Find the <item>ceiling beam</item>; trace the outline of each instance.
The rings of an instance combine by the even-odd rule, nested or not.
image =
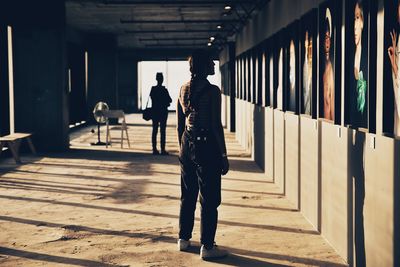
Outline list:
[[[211,30],[203,29],[199,30],[189,29],[184,29],[180,30],[125,30],[125,33],[132,34],[144,34],[163,33],[210,33],[229,32],[232,30],[222,29]]]
[[[212,24],[231,23],[235,23],[239,21],[237,20],[134,20],[120,19],[120,23],[125,24],[178,24],[182,23],[193,24]]]
[[[200,40],[208,41],[210,40],[210,36],[206,36],[202,37],[180,37],[162,38],[139,38],[139,41],[183,41]]]
[[[170,48],[177,47],[207,47],[207,43],[201,44],[202,43],[194,44],[181,43],[179,44],[173,43],[175,44],[147,44],[144,46],[149,47],[172,47]]]
[[[201,0],[194,1],[180,0],[125,0],[127,1],[120,0],[106,0],[102,2],[106,5],[178,5],[182,6],[191,5],[213,5],[218,4],[222,5],[231,4],[243,4],[256,2],[258,0]],[[81,2],[80,0],[76,0],[76,1]]]

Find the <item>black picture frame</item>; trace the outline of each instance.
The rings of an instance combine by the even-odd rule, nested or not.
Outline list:
[[[329,0],[320,4],[319,9],[319,117],[338,125],[342,124],[341,123],[341,45],[342,5],[342,1],[333,0]],[[325,46],[326,39],[329,45]],[[329,47],[329,51],[325,49]]]
[[[300,94],[299,99],[300,103],[300,114],[304,114],[313,118],[317,118],[317,84],[318,80],[317,76],[318,58],[317,50],[318,46],[317,42],[318,32],[318,9],[313,9],[303,16],[300,21],[300,86]],[[305,46],[307,41],[307,47]]]
[[[265,90],[265,85],[264,78],[265,80],[264,73],[264,67],[263,56],[265,51],[264,50],[264,42],[257,47],[257,86],[256,90],[257,94],[257,100],[256,102],[258,106],[265,107],[265,100],[264,102],[265,96],[264,98]]]
[[[285,29],[281,30],[281,31],[274,35],[273,40],[274,43],[273,48],[273,52],[274,60],[273,58],[274,66],[273,73],[274,79],[273,98],[273,107],[278,110],[285,111],[285,89],[284,91],[285,85],[285,70],[286,72],[285,65],[285,41],[284,43],[286,33]]]
[[[275,82],[274,67],[274,57],[275,59],[274,50],[274,40],[275,39],[271,38],[267,40],[266,49],[266,75],[265,73],[266,81],[266,105],[272,108],[274,108],[274,86]]]
[[[252,83],[253,73],[252,56],[251,51],[247,51],[246,53],[247,67],[247,93],[246,91],[247,95],[246,101],[250,103],[252,102]]]
[[[376,16],[377,8],[376,1],[364,0],[348,0],[346,3],[346,30],[346,34],[345,51],[346,55],[345,60],[345,90],[344,123],[352,128],[357,129],[361,128],[375,133],[376,117],[376,79],[376,63],[370,63],[371,61],[376,62]]]
[[[394,71],[393,71],[391,60],[389,55],[394,53],[394,63],[399,63],[400,59],[397,51],[399,47],[400,24],[398,21],[398,9],[400,4],[400,0],[384,0],[384,29],[383,74],[383,90],[382,94],[383,98],[382,109],[383,121],[382,130],[384,135],[392,137],[400,137],[400,128],[399,124],[400,118],[396,106],[400,106],[400,105],[396,105],[396,93],[400,93],[400,87],[398,82],[400,77],[397,74],[397,79]],[[391,34],[394,33],[397,37],[397,43],[392,52],[390,48],[393,47]],[[395,64],[398,69],[400,64]]]
[[[300,82],[299,73],[300,66],[299,61],[299,22],[300,21],[296,20],[286,28],[285,41],[285,75],[284,103],[285,110],[298,114],[299,112],[299,86]]]

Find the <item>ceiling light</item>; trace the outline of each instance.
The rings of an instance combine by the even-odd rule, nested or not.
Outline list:
[[[233,8],[229,5],[227,5],[223,8],[226,10],[230,10]]]
[[[222,25],[217,25],[217,29],[222,29]]]
[[[212,43],[215,39],[215,37],[211,36],[210,39],[210,40]]]
[[[212,43],[210,42],[208,42],[207,46],[212,46]]]

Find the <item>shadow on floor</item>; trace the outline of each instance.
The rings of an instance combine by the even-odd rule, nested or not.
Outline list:
[[[15,256],[15,257],[31,259],[38,260],[42,262],[57,263],[72,265],[81,266],[106,267],[113,267],[120,266],[122,265],[110,264],[97,261],[82,259],[71,258],[67,257],[57,256],[47,254],[32,252],[4,247],[0,247],[0,255]]]
[[[280,254],[268,252],[262,252],[235,248],[231,246],[222,246],[223,248],[228,250],[231,254],[235,254],[233,260],[237,260],[243,262],[251,262],[253,260],[239,255],[243,255],[272,260],[274,259],[288,261],[294,263],[298,263],[306,265],[321,266],[344,267],[348,265],[344,264],[338,264],[330,261],[294,256]],[[95,228],[83,226],[74,226],[75,231],[85,231],[103,235],[112,235],[129,237],[134,238],[147,238],[159,242],[163,242],[171,244],[176,244],[176,237],[166,236],[161,234],[145,233],[112,230]],[[40,227],[65,228],[64,224],[55,223],[7,216],[0,216],[0,220],[39,226]],[[188,252],[193,253],[199,253],[199,242],[193,242],[193,248]],[[250,264],[236,265],[234,262],[230,261],[229,257],[224,260],[226,260],[235,266],[254,266]],[[269,264],[271,263],[256,260],[254,263],[265,264]],[[285,266],[283,265],[254,265],[257,266]],[[222,258],[219,263],[226,264]],[[0,254],[2,254],[1,249]]]

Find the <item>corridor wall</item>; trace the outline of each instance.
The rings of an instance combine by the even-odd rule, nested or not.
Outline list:
[[[235,134],[236,138],[239,143],[251,157],[254,160],[254,146],[253,142],[254,134],[253,129],[254,113],[254,109],[255,109],[254,105],[243,100],[236,99],[236,126],[237,126]]]
[[[258,105],[256,105],[254,109],[254,126],[253,130],[254,140],[254,157],[255,161],[262,170],[265,170],[265,108]]]
[[[321,187],[319,171],[320,167],[319,140],[319,128],[318,121],[306,116],[301,116],[300,119],[300,190],[300,210],[307,220],[313,225],[314,229],[320,231],[321,219],[320,221],[321,203]]]
[[[273,155],[274,157],[274,182],[278,187],[280,193],[285,194],[285,112],[275,109],[273,113],[274,127],[273,129],[274,133]]]
[[[266,107],[265,110],[265,123],[264,121],[265,129],[265,162],[264,167],[265,165],[265,170],[266,178],[274,180],[274,109],[270,107]]]
[[[285,192],[287,197],[293,205],[293,209],[300,209],[300,157],[300,139],[300,132],[299,116],[290,112],[285,113],[285,130],[284,134],[285,146],[284,160],[285,164]]]
[[[65,27],[65,6],[63,2],[55,1],[28,2],[24,3],[24,8],[20,8],[22,3],[16,1],[6,1],[2,7],[6,14],[1,14],[2,19],[13,28],[13,58],[14,104],[15,132],[34,132],[33,141],[38,151],[62,151],[67,149],[69,144],[68,126],[69,122],[68,105],[66,32]]]
[[[369,92],[368,99],[369,120],[368,129],[360,129],[348,122],[354,119],[345,112],[349,112],[349,91],[355,87],[346,82],[354,72],[349,73],[343,65],[350,50],[346,48],[354,44],[354,38],[348,38],[354,30],[354,26],[347,29],[350,24],[345,15],[352,12],[356,1],[348,2],[342,0],[337,11],[339,16],[336,39],[339,47],[337,51],[335,83],[338,91],[335,95],[335,119],[330,121],[320,119],[323,102],[318,103],[317,99],[321,99],[321,81],[315,81],[315,98],[310,114],[300,115],[286,112],[287,108],[285,102],[280,110],[276,109],[276,86],[271,93],[272,104],[263,103],[264,119],[261,123],[258,114],[252,121],[250,116],[242,116],[243,112],[252,107],[246,93],[254,90],[244,75],[248,70],[243,60],[244,56],[259,48],[264,41],[274,40],[274,36],[293,22],[314,10],[318,13],[325,0],[281,1],[271,0],[266,7],[245,26],[236,39],[236,53],[239,78],[237,84],[244,88],[237,90],[241,107],[236,114],[254,123],[253,138],[257,156],[256,162],[260,162],[258,146],[264,141],[264,164],[258,164],[265,169],[266,179],[272,179],[287,197],[334,248],[344,260],[352,266],[396,266],[400,265],[399,206],[399,140],[391,132],[393,121],[386,116],[392,109],[387,106],[393,98],[388,97],[388,85],[392,78],[386,73],[389,42],[385,15],[394,13],[384,9],[389,0],[367,1],[373,4],[369,7],[365,22],[369,30],[369,60],[376,68],[371,68],[368,73]],[[240,131],[236,136],[242,145],[252,138],[247,136],[249,126],[246,121],[237,120]],[[315,43],[315,49],[321,50],[321,36]],[[266,76],[267,82],[276,79],[277,74]],[[315,56],[312,61],[321,63],[320,56]],[[321,68],[314,73],[317,78],[321,75]],[[259,138],[261,129],[264,129],[264,139]],[[329,17],[328,12],[324,12],[323,17]],[[373,11],[377,4],[377,15]],[[270,93],[267,88],[263,95]],[[320,51],[315,51],[315,55],[320,55]],[[398,5],[395,1],[389,5]],[[287,73],[288,69],[284,69],[283,74]],[[365,136],[361,143],[360,136]]]

